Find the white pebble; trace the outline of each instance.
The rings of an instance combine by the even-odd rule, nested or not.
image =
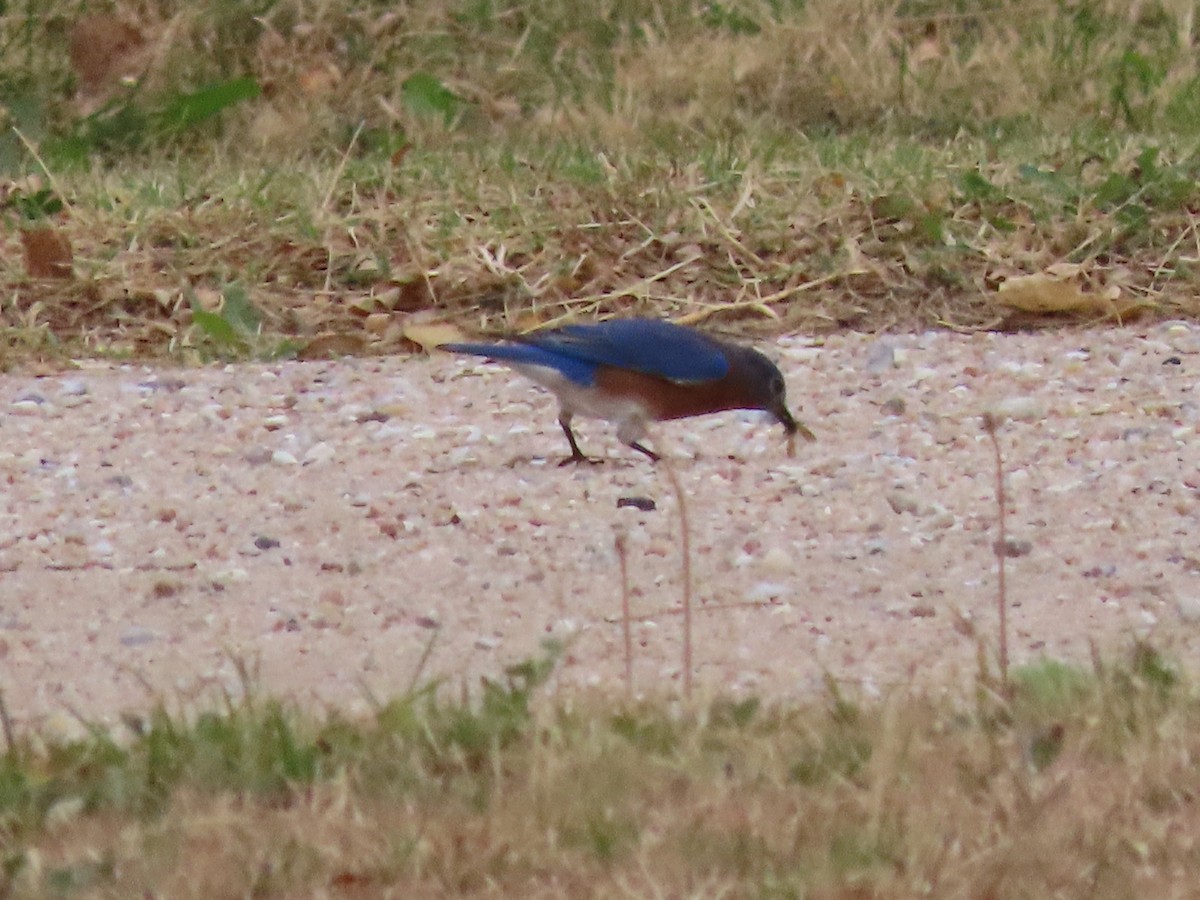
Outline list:
[[[791,571],[793,567],[792,556],[786,551],[779,547],[773,547],[767,551],[762,560],[762,567],[767,571],[780,574],[786,573]]]
[[[303,459],[306,464],[328,462],[336,456],[336,450],[330,443],[322,441],[315,444],[308,448],[304,454]]]
[[[1006,418],[1016,421],[1031,421],[1043,419],[1045,415],[1045,407],[1033,397],[1013,396],[1000,401],[990,410],[995,417]]]
[[[788,593],[790,589],[785,585],[777,582],[761,581],[752,586],[749,590],[746,595],[747,600],[754,602],[761,602],[781,597]]]

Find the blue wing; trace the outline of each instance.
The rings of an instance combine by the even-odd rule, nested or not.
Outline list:
[[[545,351],[591,364],[631,370],[679,382],[692,383],[717,380],[727,375],[729,364],[720,343],[698,331],[661,320],[645,319],[624,319],[589,325],[575,325],[525,336],[521,339],[524,346]]]
[[[719,342],[693,329],[660,320],[644,319],[624,319],[588,325],[575,325],[523,336],[517,342],[500,344],[452,343],[441,345],[439,349],[480,355],[499,361],[549,367],[557,370],[572,381],[585,386],[593,385],[597,368],[604,366],[630,370],[682,383],[698,383],[722,379],[730,369],[727,357]]]

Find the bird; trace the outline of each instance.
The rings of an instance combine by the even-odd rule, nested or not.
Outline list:
[[[764,410],[784,427],[791,456],[796,435],[815,441],[813,432],[794,418],[787,407],[785,380],[776,365],[755,349],[718,338],[694,328],[659,319],[627,318],[588,324],[573,324],[508,338],[500,342],[449,342],[438,347],[445,351],[480,356],[509,366],[556,395],[560,405],[558,420],[572,452],[560,465],[597,462],[582,453],[570,424],[577,415],[607,420],[617,424],[617,436],[623,443],[657,463],[661,457],[643,444],[649,422],[683,418],[737,409]]]

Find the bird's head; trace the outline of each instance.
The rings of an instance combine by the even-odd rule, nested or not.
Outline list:
[[[793,417],[787,405],[785,380],[777,366],[763,354],[750,348],[744,348],[744,355],[737,366],[742,369],[742,380],[748,392],[748,408],[760,409],[769,413],[783,426],[788,439],[789,456],[794,452],[795,440],[797,435],[808,441],[816,441],[816,436],[806,425]]]

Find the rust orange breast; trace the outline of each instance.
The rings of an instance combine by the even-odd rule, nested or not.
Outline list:
[[[740,389],[736,379],[728,376],[719,380],[696,383],[680,383],[641,373],[617,368],[601,367],[596,373],[596,388],[607,393],[636,398],[644,405],[651,418],[658,420],[676,419],[707,414],[727,410],[745,408],[745,392]]]

